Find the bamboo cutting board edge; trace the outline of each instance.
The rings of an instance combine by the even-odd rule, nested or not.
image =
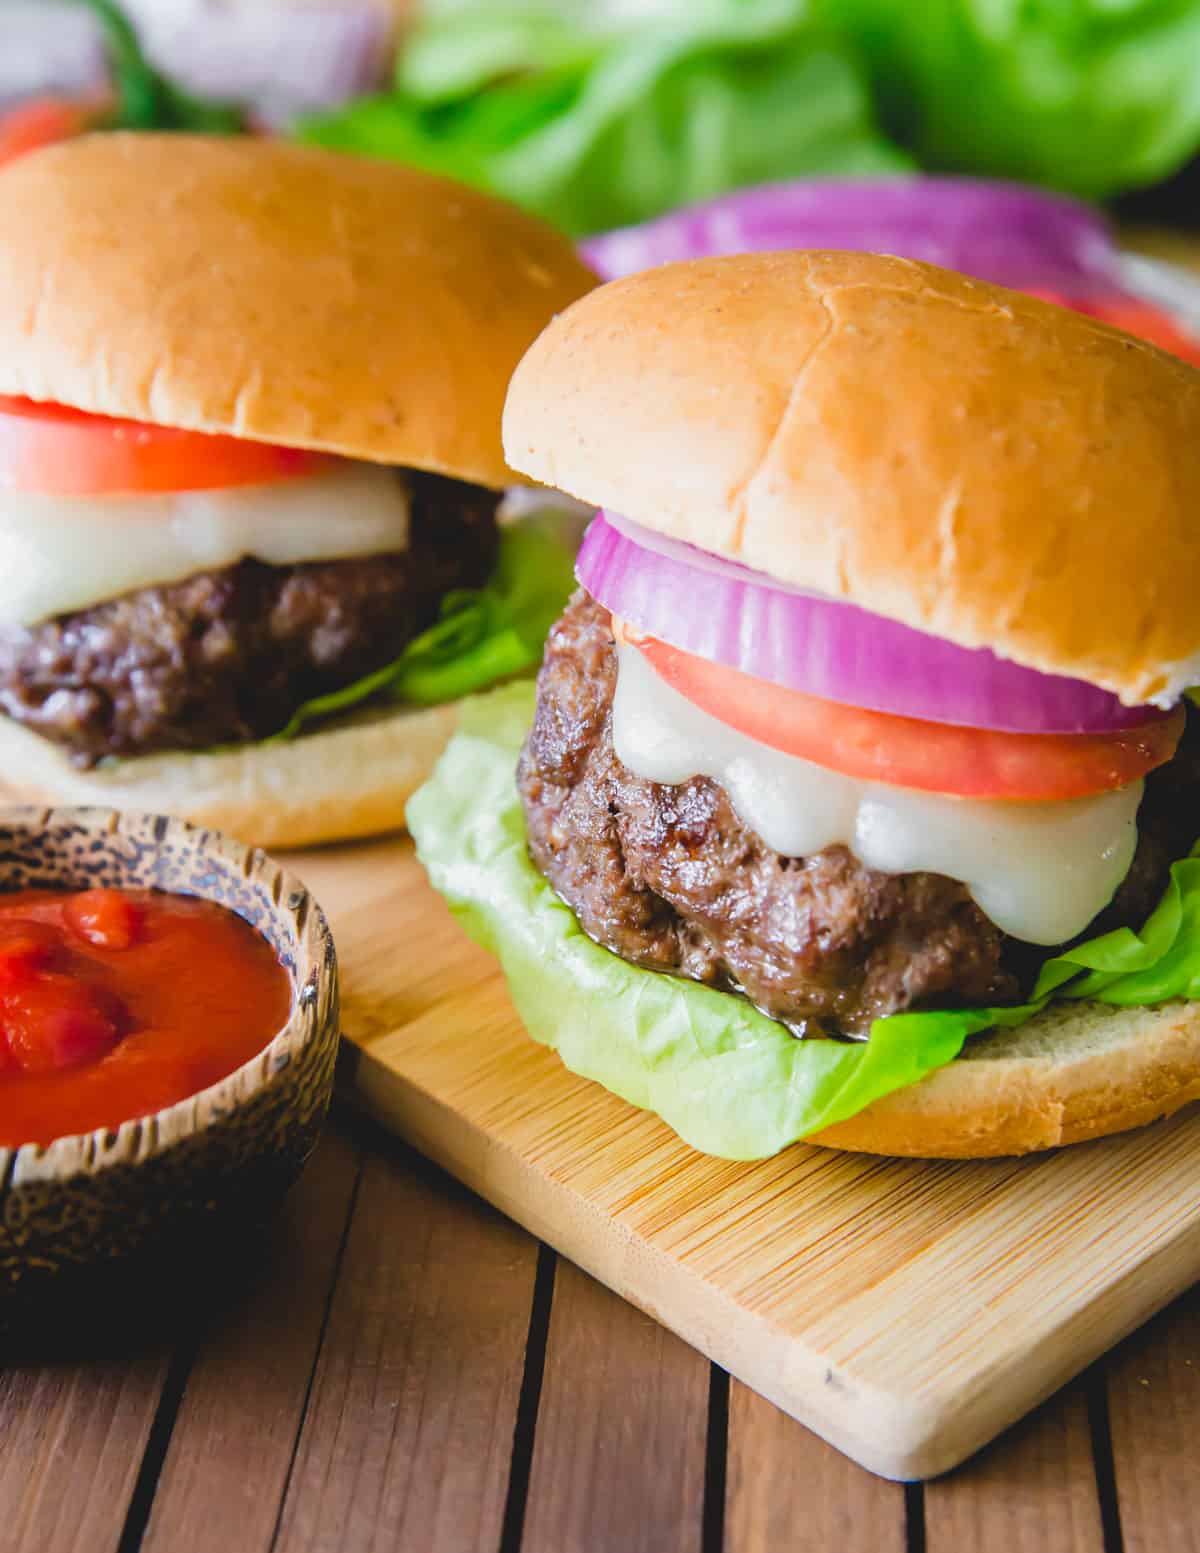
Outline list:
[[[451,1105],[364,1052],[359,1054],[353,1096],[366,1111],[498,1208],[860,1464],[883,1477],[901,1481],[924,1480],[950,1471],[1022,1417],[1186,1289],[1200,1273],[1200,1215],[1114,1282],[1102,1284],[1032,1347],[1008,1351],[994,1366],[982,1366],[952,1403],[943,1392],[926,1402],[856,1381],[848,1387],[824,1355],[776,1323],[745,1309],[718,1287],[637,1236],[582,1195],[555,1181],[505,1142],[485,1137]],[[1200,1114],[1160,1125],[1189,1130],[1200,1154]],[[904,1343],[903,1322],[896,1322],[896,1343]]]

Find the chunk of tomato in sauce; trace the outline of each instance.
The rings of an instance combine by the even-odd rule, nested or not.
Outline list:
[[[60,933],[50,924],[31,919],[0,919],[0,989],[26,982],[37,972],[50,969],[61,956],[62,942]]]
[[[97,1062],[117,1045],[129,1016],[118,998],[101,986],[59,973],[39,974],[0,991],[0,1025],[10,1056],[18,1068],[28,1073],[49,1073]]]
[[[121,951],[130,948],[140,936],[144,918],[142,908],[127,895],[112,889],[93,889],[73,895],[66,902],[63,913],[67,925],[81,938],[96,948],[112,951]]]

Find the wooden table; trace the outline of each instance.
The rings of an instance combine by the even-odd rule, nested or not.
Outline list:
[[[924,1487],[889,1484],[864,1472],[400,1145],[353,1117],[339,1113],[284,1212],[232,1287],[166,1317],[167,1333],[100,1359],[0,1371],[0,1550],[4,1553],[408,1553],[759,1553],[1120,1553],[1200,1553],[1200,1288],[962,1470]]]

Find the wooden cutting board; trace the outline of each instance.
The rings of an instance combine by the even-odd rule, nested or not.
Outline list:
[[[504,1211],[867,1468],[894,1479],[932,1476],[959,1463],[1200,1276],[1200,1114],[1193,1110],[1141,1132],[1022,1161],[916,1162],[855,1156],[799,1145],[766,1162],[732,1163],[696,1155],[663,1124],[565,1070],[555,1055],[525,1036],[492,958],[468,941],[426,881],[406,839],[296,854],[292,862],[331,916],[342,968],[350,1086],[364,1108]]]

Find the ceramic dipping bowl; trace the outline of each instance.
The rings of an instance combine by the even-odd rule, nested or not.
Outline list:
[[[338,975],[334,946],[324,915],[302,884],[261,851],[166,817],[91,808],[0,808],[0,891],[30,888],[144,887],[211,900],[237,912],[268,940],[292,981],[292,1011],[286,1024],[257,1056],[216,1084],[168,1108],[108,1130],[59,1137],[47,1146],[0,1147],[0,1338],[65,1291],[93,1287],[97,1275],[132,1265],[146,1266],[206,1237],[217,1221],[265,1212],[277,1203],[314,1147],[331,1098],[338,1037]]]

